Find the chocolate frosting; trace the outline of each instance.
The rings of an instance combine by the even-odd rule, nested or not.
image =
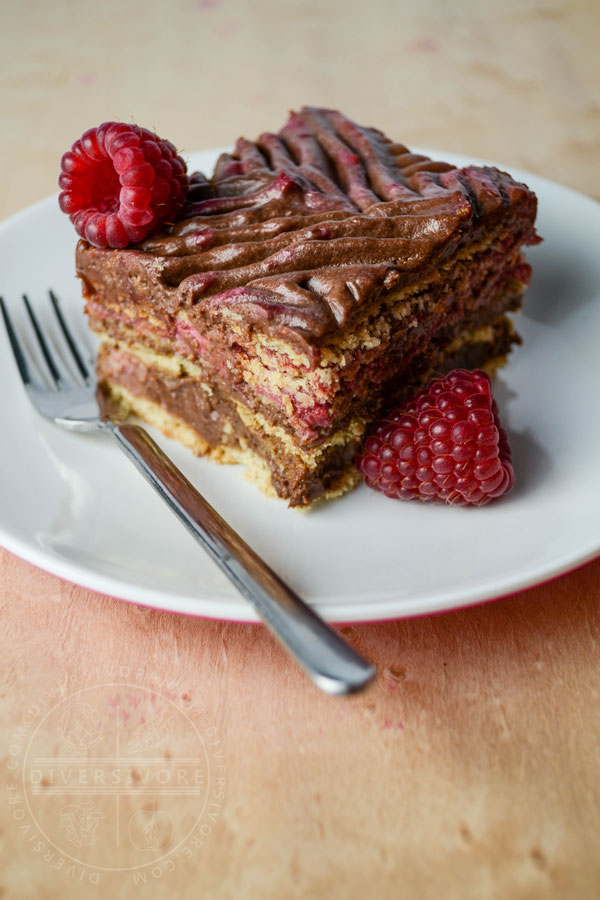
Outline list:
[[[291,115],[279,134],[263,133],[256,142],[239,138],[232,153],[221,154],[210,179],[199,173],[192,176],[186,205],[179,220],[169,230],[125,251],[101,251],[83,243],[78,258],[80,272],[85,275],[87,253],[123,255],[123,268],[143,269],[156,287],[150,301],[171,314],[180,308],[192,308],[195,316],[215,317],[225,308],[234,307],[248,323],[257,323],[268,331],[313,347],[334,330],[348,327],[356,310],[377,292],[406,284],[451,258],[459,248],[481,238],[498,226],[525,242],[534,242],[535,194],[496,168],[471,166],[461,169],[414,154],[376,129],[358,126],[336,111],[307,107]]]

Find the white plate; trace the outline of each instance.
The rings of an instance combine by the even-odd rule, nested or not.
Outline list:
[[[535,273],[518,326],[524,340],[496,381],[495,393],[511,439],[517,483],[511,495],[482,509],[457,509],[429,504],[394,502],[363,487],[308,514],[288,509],[284,502],[266,498],[244,478],[242,469],[199,460],[177,444],[152,432],[188,477],[231,524],[284,579],[329,620],[343,622],[396,618],[455,608],[513,592],[565,572],[600,553],[600,208],[594,201],[534,175],[512,170],[513,175],[529,184],[539,196],[538,230],[545,242],[527,252]],[[0,410],[3,424],[0,448],[0,544],[48,571],[89,588],[135,602],[179,612],[254,622],[256,615],[110,440],[66,433],[37,417],[23,392],[4,333],[0,337]],[[74,230],[51,197],[0,225],[0,291],[14,311],[24,290],[39,306],[49,285],[82,320],[80,288],[73,275]],[[190,157],[192,169],[210,170],[218,151],[206,151]],[[474,160],[429,150],[432,156],[463,165]]]

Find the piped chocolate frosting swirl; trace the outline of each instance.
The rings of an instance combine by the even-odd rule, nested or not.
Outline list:
[[[528,188],[495,168],[469,166],[461,169],[411,152],[376,129],[358,126],[337,111],[307,107],[291,115],[279,133],[263,133],[255,143],[240,137],[231,153],[221,154],[210,179],[199,173],[192,176],[186,205],[178,222],[168,231],[124,252],[152,260],[153,275],[169,297],[170,310],[199,305],[209,316],[226,307],[235,308],[245,319],[314,347],[329,332],[348,327],[356,310],[380,291],[405,285],[450,259],[461,248],[483,237],[499,224],[521,242],[533,242],[536,197]]]

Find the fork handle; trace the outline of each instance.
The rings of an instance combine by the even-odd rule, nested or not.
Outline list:
[[[124,452],[219,566],[244,597],[249,600],[274,635],[300,664],[319,688],[331,694],[344,694],[360,690],[375,676],[375,668],[351,647],[286,585],[223,519],[199,493],[141,426],[130,424],[112,425],[113,434]]]

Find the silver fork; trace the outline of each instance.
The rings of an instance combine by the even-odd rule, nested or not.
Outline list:
[[[344,694],[360,690],[374,678],[375,668],[351,647],[286,585],[205,500],[141,426],[109,420],[101,415],[97,404],[95,377],[85,361],[87,356],[73,336],[54,293],[49,291],[50,301],[64,340],[64,350],[78,376],[73,378],[56,352],[50,349],[51,341],[43,329],[27,297],[22,295],[39,351],[30,353],[18,335],[4,302],[0,296],[0,307],[16,363],[27,394],[38,412],[58,425],[73,431],[104,433],[110,434],[133,463],[246,599],[250,601],[273,634],[300,664],[319,688],[331,694]],[[41,373],[40,358],[45,361],[51,386],[35,373],[36,367]]]

